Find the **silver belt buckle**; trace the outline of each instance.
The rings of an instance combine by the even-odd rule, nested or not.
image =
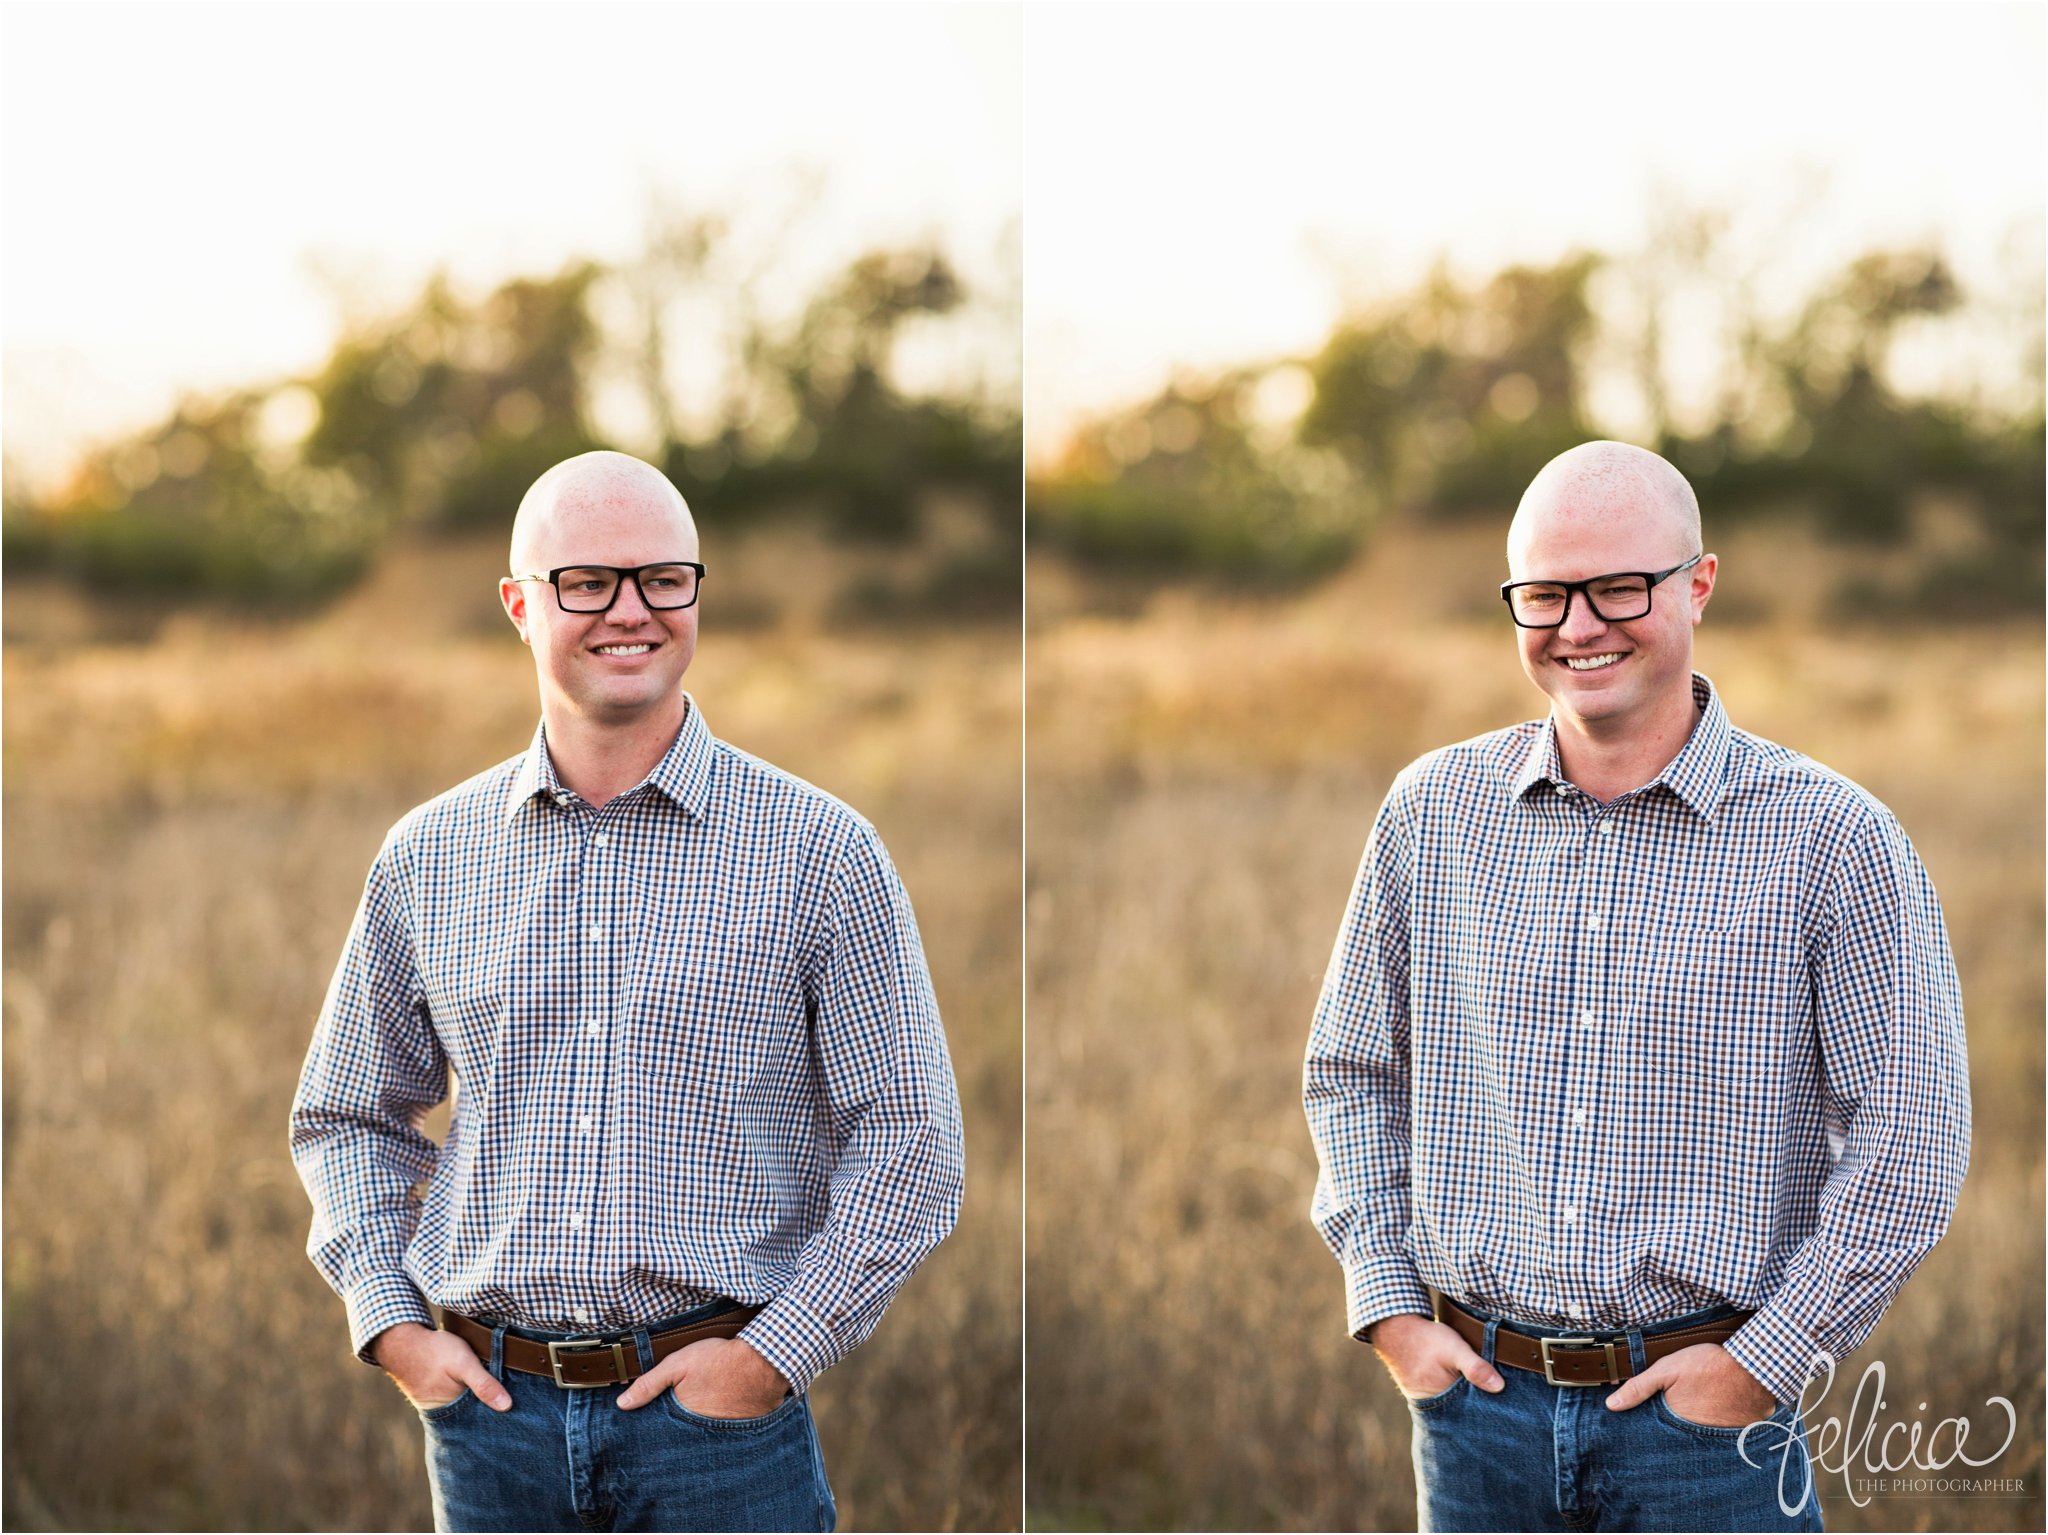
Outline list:
[[[1538,1339],[1546,1382],[1555,1386],[1591,1386],[1617,1383],[1620,1373],[1616,1363],[1614,1342],[1610,1339],[1603,1344],[1592,1336],[1546,1337]],[[1551,1353],[1553,1346],[1604,1347],[1606,1356],[1606,1375],[1616,1380],[1582,1381],[1560,1380],[1556,1377]]]
[[[621,1341],[617,1341],[607,1344],[595,1337],[550,1341],[546,1345],[555,1384],[563,1389],[590,1389],[624,1382],[629,1378]],[[571,1350],[579,1352],[597,1352],[607,1350],[611,1353],[618,1377],[617,1381],[570,1382],[562,1378],[561,1350]]]

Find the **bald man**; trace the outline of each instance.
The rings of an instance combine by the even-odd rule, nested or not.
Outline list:
[[[1421,1530],[1819,1530],[1801,1396],[1863,1339],[1946,1227],[1968,1158],[1969,1108],[1961,997],[1934,890],[1897,821],[1866,791],[1809,759],[1735,728],[1691,651],[1718,577],[1690,486],[1656,454],[1602,441],[1560,455],[1532,481],[1511,523],[1504,599],[1526,675],[1550,700],[1549,716],[1429,753],[1398,775],[1372,828],[1318,1004],[1307,1055],[1304,1100],[1321,1163],[1313,1216],[1346,1271],[1349,1331],[1375,1348],[1409,1404]]]
[[[695,650],[703,568],[688,507],[657,469],[622,454],[592,452],[549,469],[521,501],[500,599],[536,664],[542,717],[528,749],[409,813],[379,851],[319,1020],[291,1115],[291,1149],[315,1209],[308,1254],[345,1303],[356,1354],[388,1372],[422,1418],[437,1530],[823,1530],[836,1517],[805,1395],[811,1382],[868,1336],[895,1292],[956,1219],[962,1188],[962,1140],[955,1081],[910,903],[872,826],[835,798],[715,738],[681,683]],[[418,1127],[452,1076],[458,1089],[449,1137],[438,1148]]]

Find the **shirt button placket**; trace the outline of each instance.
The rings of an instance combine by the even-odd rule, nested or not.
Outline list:
[[[1567,1129],[1559,1162],[1558,1200],[1553,1228],[1561,1246],[1569,1246],[1565,1261],[1571,1284],[1582,1282],[1577,1241],[1585,1232],[1582,1190],[1591,1184],[1596,1146],[1582,1131],[1604,1052],[1600,1013],[1612,991],[1609,907],[1613,882],[1607,875],[1612,859],[1600,856],[1611,827],[1611,816],[1588,798],[1573,796],[1570,803],[1582,819],[1578,915],[1580,929],[1572,946],[1576,1047],[1567,1050],[1575,1069],[1568,1073],[1564,1104]],[[1575,1306],[1571,1313],[1576,1320],[1582,1313]]]
[[[595,1207],[595,1191],[603,1187],[603,1143],[598,1131],[597,1106],[603,1103],[610,1055],[604,1048],[609,1000],[618,995],[623,982],[618,914],[611,903],[618,882],[611,877],[610,860],[604,857],[613,835],[601,826],[606,811],[597,812],[598,826],[590,832],[580,873],[579,907],[585,915],[581,991],[588,1014],[583,1025],[586,1048],[582,1053],[566,1115],[567,1159],[575,1172],[574,1185],[586,1211]],[[588,1229],[587,1218],[581,1209],[570,1216],[570,1225],[580,1232]]]

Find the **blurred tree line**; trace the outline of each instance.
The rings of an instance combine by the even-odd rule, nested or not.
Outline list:
[[[1986,320],[1936,249],[1874,251],[1849,263],[1786,312],[1764,312],[1754,271],[1731,274],[1717,255],[1713,217],[1671,220],[1643,254],[1622,261],[1584,252],[1461,285],[1441,265],[1412,291],[1346,316],[1312,357],[1272,362],[1199,382],[1178,381],[1150,401],[1086,424],[1028,489],[1028,527],[1033,541],[1098,566],[1271,582],[1307,580],[1339,569],[1383,518],[1503,517],[1548,458],[1588,438],[1623,435],[1663,454],[1687,474],[1713,517],[1808,517],[1826,538],[1892,545],[1911,538],[1915,496],[1937,490],[1965,509],[1967,535],[1924,563],[1907,590],[1837,594],[1955,618],[2038,610],[2042,600],[2044,474],[2041,323],[2038,303],[2000,319],[2018,383],[2002,391],[1982,387],[1908,388],[1897,379],[1902,347],[1939,350],[1948,327]],[[1704,290],[1716,300],[1718,363],[1685,406],[1672,382],[1670,315]],[[1640,429],[1624,434],[1602,425],[1619,397]]]
[[[721,255],[729,227],[716,216],[658,219],[643,255],[628,264],[575,261],[551,277],[521,277],[470,300],[438,276],[401,312],[352,318],[315,375],[184,404],[160,424],[91,453],[54,493],[7,487],[3,550],[12,570],[58,572],[96,589],[288,607],[337,592],[364,574],[385,542],[401,532],[505,528],[530,482],[560,458],[598,447],[626,447],[664,466],[706,528],[799,511],[823,518],[833,536],[900,543],[921,539],[927,493],[953,491],[984,525],[964,550],[956,533],[932,585],[958,609],[1017,603],[1016,537],[1022,481],[1021,418],[1013,392],[992,387],[986,371],[920,394],[900,383],[899,342],[917,329],[955,325],[976,300],[937,246],[865,253],[776,320],[754,298],[755,270],[737,281]],[[625,394],[645,429],[632,445],[612,441],[593,417],[599,389]],[[679,344],[720,351],[717,385],[681,390],[668,363]]]

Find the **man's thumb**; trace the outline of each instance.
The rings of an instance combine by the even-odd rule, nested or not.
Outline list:
[[[1490,1392],[1498,1392],[1504,1389],[1504,1381],[1496,1369],[1476,1352],[1469,1352],[1467,1359],[1461,1368],[1463,1373],[1475,1386]]]
[[[489,1373],[480,1360],[471,1352],[467,1368],[462,1374],[462,1378],[474,1395],[496,1411],[508,1411],[512,1404],[509,1394],[501,1383]]]

